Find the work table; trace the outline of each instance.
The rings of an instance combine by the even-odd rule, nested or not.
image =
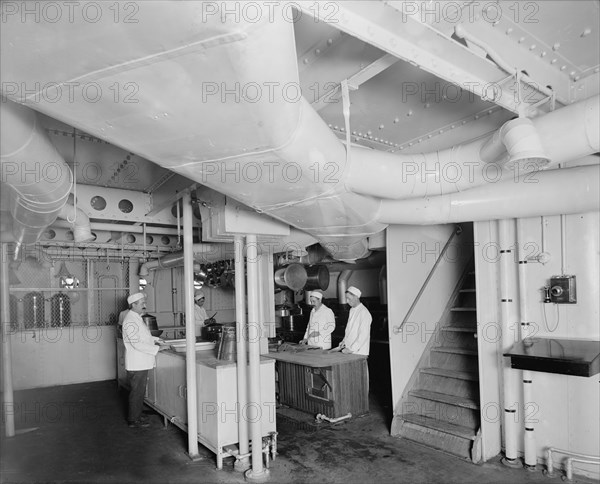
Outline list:
[[[320,414],[333,418],[351,415],[356,416],[368,413],[368,382],[367,357],[363,355],[349,354],[318,349],[304,349],[299,351],[270,352],[267,356],[277,362],[279,397],[280,403],[315,415]]]
[[[236,361],[221,360],[216,357],[216,346],[215,349],[207,350],[196,350],[196,364],[215,369],[222,368],[236,367]],[[186,352],[178,352],[172,349],[167,349],[159,352],[159,354],[172,356],[186,360]],[[265,356],[261,356],[261,363],[270,361]]]
[[[311,349],[310,350],[296,351],[270,352],[265,356],[279,361],[302,365],[307,367],[318,368],[329,366],[343,365],[348,363],[368,359],[365,355],[347,354],[340,352],[329,352],[329,350]]]

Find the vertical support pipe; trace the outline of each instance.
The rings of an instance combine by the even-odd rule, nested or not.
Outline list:
[[[525,468],[529,470],[535,470],[537,463],[537,455],[535,437],[534,421],[532,416],[539,413],[531,410],[538,405],[533,401],[533,377],[532,372],[528,370],[522,371],[523,387],[523,409],[525,436],[524,439],[524,460]],[[528,320],[527,303],[527,265],[526,252],[524,249],[524,239],[523,220],[518,218],[517,225],[517,238],[519,261],[519,308],[521,327],[521,336],[523,340],[527,340],[531,334],[531,326]]]
[[[261,406],[260,357],[260,346],[261,326],[259,321],[258,280],[258,248],[256,235],[247,235],[246,240],[247,272],[248,312],[248,340],[249,362],[249,396],[248,409],[255,409],[258,415],[248,416],[250,424],[252,467],[246,473],[246,479],[258,481],[266,479],[269,471],[263,467],[261,419],[260,418]]]
[[[338,302],[345,305],[346,301],[345,293],[348,285],[348,281],[353,272],[352,270],[343,270],[339,274],[337,282],[338,296]]]
[[[186,374],[188,429],[188,456],[193,459],[199,457],[198,448],[197,396],[196,363],[195,341],[196,343],[195,324],[193,274],[194,259],[193,248],[193,225],[191,199],[191,194],[187,190],[182,198],[183,204],[184,272],[184,280],[186,324]]]
[[[514,343],[516,339],[513,330],[518,328],[518,310],[516,293],[516,268],[514,256],[511,247],[514,247],[515,232],[514,219],[503,219],[498,221],[498,235],[500,258],[500,297],[502,346],[503,352],[509,349]],[[517,397],[518,381],[518,371],[511,368],[509,362],[505,360],[503,364],[503,391],[504,419],[503,424],[504,434],[505,456],[501,463],[509,467],[522,467],[517,455],[518,439],[518,422],[517,417],[518,401]]]
[[[12,381],[12,363],[10,333],[10,306],[9,283],[9,264],[8,243],[1,243],[0,299],[1,303],[0,321],[2,328],[2,340],[3,396],[3,417],[5,424],[5,433],[6,437],[12,437],[15,435],[14,412],[13,379]]]
[[[245,277],[245,268],[243,251],[244,247],[244,238],[241,236],[234,236],[235,263],[235,292],[237,351],[237,381],[238,403],[238,433],[239,455],[247,455],[249,451],[248,430],[248,423],[244,411],[247,407],[248,396],[247,361],[247,352],[246,335],[247,337],[245,296],[246,290]],[[233,467],[239,471],[246,471],[250,465],[248,457],[237,459]]]

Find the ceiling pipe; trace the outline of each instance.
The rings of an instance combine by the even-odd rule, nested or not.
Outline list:
[[[348,281],[352,274],[353,274],[353,270],[342,270],[339,275],[337,281],[338,301],[341,305],[346,303],[345,291],[346,292],[348,285]]]
[[[537,173],[549,158],[552,166],[598,152],[600,148],[600,96],[595,97],[557,110],[542,117],[531,120],[521,118],[509,121],[492,136],[435,152],[406,155],[356,148],[352,148],[352,164],[345,181],[348,188],[353,192],[378,198],[396,200],[438,196],[469,190],[479,186],[492,187],[502,180],[515,178],[515,171],[508,168],[519,159],[517,177],[528,171]]]
[[[130,225],[113,223],[91,222],[90,227],[92,231],[99,232],[104,231],[108,232],[127,233],[133,233],[144,234],[144,227],[141,225]],[[162,227],[154,227],[150,225],[146,225],[146,235],[171,235],[175,236],[179,233],[176,228]],[[63,220],[56,220],[51,227],[67,228],[71,228],[71,224]],[[193,232],[197,232],[195,228]],[[87,216],[84,211],[84,215]]]
[[[72,173],[70,168],[60,155],[40,126],[35,112],[27,108],[7,100],[0,103],[0,131],[1,145],[0,149],[1,181],[3,188],[10,190],[9,202],[13,223],[12,233],[16,244],[15,257],[21,245],[35,243],[50,224],[55,221],[68,199],[72,186]]]
[[[359,260],[355,262],[342,262],[329,259],[324,259],[319,263],[322,264],[331,272],[335,272],[349,270],[353,271],[358,270],[378,269],[386,263],[386,255],[385,251],[376,251],[371,253],[368,257]]]
[[[467,191],[438,197],[410,200],[382,200],[377,218],[381,223],[422,225],[455,223],[467,221],[477,221],[582,213],[598,210],[598,201],[600,197],[600,165],[540,171],[512,181],[505,181],[491,185],[478,187]]]
[[[11,18],[2,26],[8,35],[20,39],[37,36],[45,40],[33,59],[20,56],[17,47],[9,49],[4,71],[12,79],[40,81],[48,77],[57,84],[91,75],[107,91],[111,82],[139,80],[139,104],[115,103],[103,98],[97,103],[51,103],[43,99],[34,106],[41,111],[146,158],[314,236],[336,260],[355,260],[369,255],[367,237],[385,229],[385,222],[378,214],[382,197],[394,199],[442,196],[490,184],[490,164],[500,175],[493,183],[515,174],[483,159],[481,150],[490,137],[438,152],[409,156],[350,147],[350,155],[309,103],[289,87],[300,86],[293,23],[265,18],[253,23],[240,21],[223,22],[219,11],[205,19],[198,30],[198,9],[190,2],[178,2],[165,9],[158,1],[144,4],[145,23],[137,38],[150,41],[133,43],[130,29],[117,24],[108,36],[92,25],[69,24],[51,36],[38,25]],[[598,151],[598,96],[576,105],[569,105],[532,121],[546,156],[555,164]],[[249,102],[225,91],[233,86],[252,87],[260,94]],[[183,79],[202,80],[203,72],[215,70],[217,82],[203,84],[200,90]],[[73,57],[86,60],[77,62],[64,58],[63,43],[77,38]],[[473,212],[482,212],[475,200],[462,210],[462,221],[473,220]],[[161,78],[176,68],[182,81],[166,87]],[[163,110],[171,115],[147,124],[148,116]],[[100,54],[90,61],[86,53],[92,45]],[[36,70],[36,59],[44,59],[44,71]],[[159,28],[161,42],[151,40]],[[122,51],[117,45],[136,46]],[[192,108],[201,102],[203,110]]]
[[[233,244],[209,244],[199,243],[193,245],[193,256],[195,261],[209,262],[224,259],[228,259],[233,258]],[[164,256],[158,259],[151,260],[141,264],[138,273],[139,276],[148,276],[150,270],[171,268],[184,265],[184,251],[182,250]],[[200,270],[200,264],[194,264],[194,271],[197,272]]]
[[[95,240],[95,236],[91,233],[91,227],[89,218],[85,212],[79,208],[75,207],[72,203],[66,203],[61,209],[58,214],[58,218],[66,220],[69,224],[73,232],[74,242],[87,242]]]

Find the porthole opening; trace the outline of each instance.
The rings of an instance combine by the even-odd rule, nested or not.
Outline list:
[[[106,200],[101,196],[95,196],[90,199],[90,204],[92,208],[98,211],[102,211],[106,208],[107,204]]]
[[[122,213],[131,213],[133,209],[133,204],[130,200],[126,199],[122,199],[119,203],[118,206]]]

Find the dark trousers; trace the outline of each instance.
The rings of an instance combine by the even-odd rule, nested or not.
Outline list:
[[[143,403],[145,395],[148,375],[148,370],[141,370],[137,371],[128,371],[130,390],[128,402],[128,421],[133,422],[141,418],[143,407]]]

